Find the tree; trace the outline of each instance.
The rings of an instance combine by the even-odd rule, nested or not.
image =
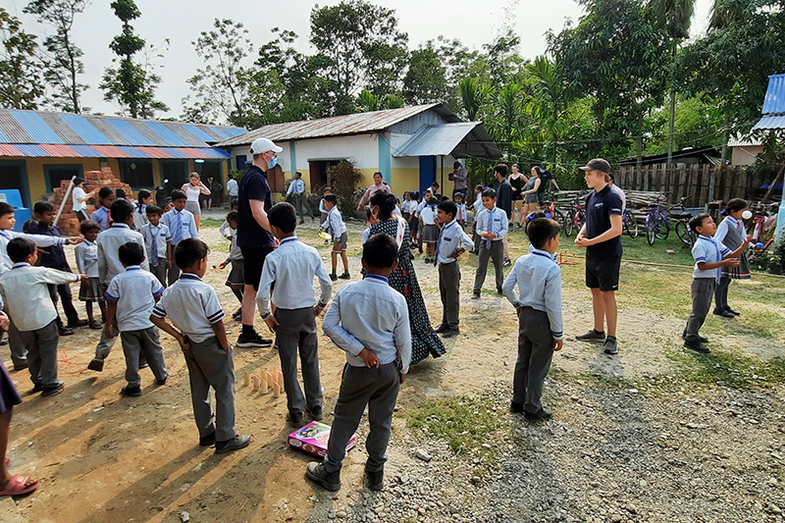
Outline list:
[[[383,97],[378,97],[364,88],[358,96],[358,105],[357,112],[367,112],[388,109],[394,109],[404,107],[404,100],[400,96],[389,94]]]
[[[447,71],[437,50],[433,49],[433,42],[429,41],[419,49],[411,52],[409,67],[403,81],[403,97],[407,104],[417,105],[435,102],[446,102],[447,94],[449,89],[446,76]]]
[[[81,93],[90,86],[78,82],[78,75],[84,74],[84,65],[81,59],[83,52],[73,41],[73,26],[76,15],[83,13],[90,0],[33,0],[24,8],[24,12],[34,15],[39,23],[54,26],[56,33],[45,38],[42,44],[47,53],[44,59],[44,78],[52,89],[51,97],[53,104],[58,110],[80,114],[83,108],[80,101]]]
[[[141,13],[133,0],[115,0],[110,4],[116,15],[123,23],[122,33],[114,38],[109,47],[120,59],[119,69],[106,68],[99,87],[104,91],[104,100],[118,103],[123,113],[128,112],[132,118],[154,118],[156,111],[167,111],[168,107],[162,102],[155,100],[155,90],[161,81],[160,77],[152,72],[150,56],[158,51],[152,46],[146,47],[146,41],[134,33],[130,22],[140,17]],[[147,48],[143,62],[134,61],[134,55]]]
[[[462,104],[462,108],[466,115],[469,121],[476,121],[478,115],[481,109],[488,99],[492,91],[491,85],[482,84],[475,78],[467,77],[458,84]]]
[[[37,109],[37,101],[43,94],[40,67],[34,58],[38,47],[35,36],[31,35],[23,30],[21,21],[7,12],[4,8],[0,7],[0,59],[0,104],[3,108],[24,109]]]
[[[190,121],[226,122],[239,127],[246,127],[251,109],[248,104],[249,98],[249,90],[253,75],[250,69],[241,64],[253,51],[253,44],[247,36],[249,32],[242,23],[227,19],[214,19],[213,30],[201,32],[198,40],[192,43],[198,56],[208,65],[197,70],[195,75],[186,80],[189,85],[195,99],[194,104],[190,105],[191,95],[183,99],[184,118]]]
[[[408,56],[408,33],[398,31],[398,22],[394,10],[372,5],[364,0],[347,0],[335,6],[314,7],[310,17],[311,31],[310,42],[321,56],[328,58],[324,62],[324,77],[335,79],[339,90],[336,111],[339,115],[352,112],[352,98],[364,87],[377,96],[398,92]]]

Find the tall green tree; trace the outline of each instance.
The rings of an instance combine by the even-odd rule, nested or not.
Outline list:
[[[43,41],[43,47],[46,51],[43,74],[52,91],[51,96],[53,105],[59,110],[78,114],[82,113],[81,95],[89,86],[79,82],[78,76],[84,73],[84,65],[81,59],[84,53],[73,41],[74,34],[73,27],[76,15],[81,14],[89,4],[89,0],[33,0],[24,8],[24,12],[34,15],[39,23],[49,25],[55,28],[55,34],[46,37]]]
[[[18,109],[37,109],[39,100],[43,94],[40,68],[35,58],[38,47],[35,37],[23,30],[21,21],[7,12],[4,8],[0,7],[0,107]]]
[[[462,108],[466,116],[469,121],[476,121],[481,110],[492,93],[492,89],[490,85],[481,83],[477,78],[467,77],[460,81],[458,86],[462,103]]]
[[[409,105],[416,105],[437,102],[446,102],[449,89],[446,76],[447,71],[438,52],[433,46],[433,42],[428,42],[416,50],[412,51],[407,72],[403,81],[403,98]]]
[[[115,0],[110,5],[116,15],[123,23],[122,33],[114,38],[109,47],[119,58],[119,68],[106,68],[99,87],[104,91],[104,100],[116,103],[124,113],[128,113],[132,118],[153,118],[157,112],[169,110],[164,103],[155,99],[155,91],[161,80],[160,76],[153,73],[151,61],[146,53],[139,57],[139,52],[147,49],[148,53],[155,52],[154,46],[147,47],[144,39],[135,34],[131,22],[140,17],[141,13],[133,0]]]

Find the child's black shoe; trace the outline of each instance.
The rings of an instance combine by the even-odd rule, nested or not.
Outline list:
[[[200,446],[203,446],[208,447],[214,445],[216,442],[216,434],[214,430],[212,433],[200,438],[199,443]]]
[[[544,421],[552,418],[552,411],[542,408],[540,410],[534,413],[525,412],[524,416],[527,421],[537,422],[535,421]]]
[[[524,411],[524,405],[521,403],[511,402],[510,405],[509,409],[510,413],[515,414],[522,414]]]
[[[140,386],[132,387],[128,385],[123,387],[121,391],[121,395],[125,396],[134,397],[139,397],[143,394]]]
[[[378,471],[372,472],[365,468],[365,475],[367,482],[368,488],[374,491],[380,491],[383,489],[383,485],[384,473],[383,469]]]
[[[307,464],[306,471],[307,477],[316,482],[322,485],[323,488],[330,491],[335,491],[339,490],[341,486],[340,477],[340,472],[332,473],[328,473],[324,468],[324,464],[317,462],[311,462]]]

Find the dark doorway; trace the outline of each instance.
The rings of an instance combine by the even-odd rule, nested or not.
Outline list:
[[[212,177],[215,182],[225,187],[224,180],[222,174],[222,162],[206,161],[201,164],[201,180],[212,192],[213,206],[220,207],[223,202],[223,188],[220,192],[213,191],[213,187],[208,184],[208,180]],[[197,169],[199,169],[200,164],[197,164]]]
[[[47,190],[48,192],[52,192],[54,188],[61,187],[61,180],[70,180],[73,176],[83,177],[83,169],[81,165],[44,165],[43,168],[45,173]]]
[[[329,182],[327,172],[329,168],[340,163],[343,159],[328,159],[324,160],[309,160],[310,187],[312,192],[318,187],[324,187],[329,185]]]
[[[0,188],[7,189],[18,189],[22,195],[23,202],[26,207],[31,207],[29,191],[27,184],[25,182],[25,165],[21,162],[0,162]]]
[[[127,160],[119,160],[121,180],[130,185],[135,189],[144,188],[153,188],[155,184],[153,176],[152,160],[137,159]]]
[[[420,172],[420,194],[424,194],[424,191],[430,187],[432,183],[436,180],[435,176],[436,172],[436,156],[419,156]]]
[[[162,180],[169,180],[166,185],[178,189],[188,181],[188,162],[184,160],[185,161],[161,161],[161,176]]]

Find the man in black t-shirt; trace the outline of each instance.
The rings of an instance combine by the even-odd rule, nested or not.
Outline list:
[[[277,154],[283,150],[267,138],[259,138],[252,143],[250,150],[253,162],[240,181],[238,189],[238,200],[237,243],[243,253],[245,288],[242,307],[242,331],[236,344],[239,347],[270,347],[272,340],[264,338],[256,332],[253,325],[255,312],[255,302],[265,258],[276,247],[267,215],[272,205],[272,198],[266,172],[277,164]]]
[[[587,333],[575,337],[580,341],[603,341],[604,352],[608,354],[618,354],[616,335],[617,313],[615,293],[618,289],[620,264],[622,252],[621,240],[622,228],[622,201],[609,185],[610,164],[605,159],[593,159],[580,169],[584,171],[587,185],[594,190],[586,197],[586,222],[578,234],[575,243],[578,248],[586,248],[586,285],[591,289],[594,318],[594,328]],[[607,336],[603,328],[607,321]]]
[[[512,217],[512,204],[513,194],[512,187],[507,178],[508,171],[506,164],[499,164],[494,167],[494,175],[499,183],[497,190],[497,201],[496,206],[505,211],[509,223],[511,223]],[[503,267],[507,267],[511,265],[508,240],[506,234],[503,240],[504,253],[503,254]]]

